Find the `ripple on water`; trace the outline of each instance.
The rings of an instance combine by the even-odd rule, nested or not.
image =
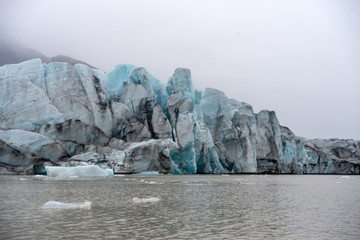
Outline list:
[[[262,175],[194,176],[143,175],[108,179],[43,181],[33,176],[23,176],[24,180],[14,176],[0,176],[0,236],[5,239],[123,239],[275,239],[359,239],[360,212],[356,211],[360,197],[360,176],[352,176],[348,179],[342,179],[338,176],[305,176],[291,175],[282,176],[272,175],[266,178]],[[66,203],[83,203],[87,200],[91,201],[91,209],[66,209],[59,211],[49,211],[40,209],[43,203],[50,201],[58,201]],[[146,201],[151,198],[158,198],[156,202]],[[140,204],[135,204],[134,199],[140,200]]]

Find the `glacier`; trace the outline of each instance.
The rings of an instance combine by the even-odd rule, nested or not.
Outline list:
[[[126,64],[117,65],[110,71],[106,73],[82,64],[71,65],[63,62],[42,63],[39,58],[16,64],[0,66],[0,174],[45,174],[53,168],[60,167],[73,170],[81,166],[96,167],[100,169],[109,169],[116,174],[150,172],[181,174],[216,174],[247,173],[340,174],[344,175],[360,173],[360,141],[351,139],[307,139],[296,135],[287,127],[281,125],[274,111],[263,110],[255,114],[250,104],[229,98],[221,91],[209,87],[200,92],[194,88],[190,69],[177,68],[166,84],[162,82],[142,67]]]

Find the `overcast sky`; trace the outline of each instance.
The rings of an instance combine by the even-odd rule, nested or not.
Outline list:
[[[93,1],[59,0],[45,1],[26,0],[22,1],[0,0],[0,33],[14,39],[49,56],[64,54],[87,62],[105,71],[120,63],[128,63],[144,67],[165,83],[177,67],[183,67],[191,69],[194,85],[199,90],[210,87],[224,91],[228,97],[250,103],[256,112],[265,109],[276,111],[280,124],[287,126],[297,135],[309,138],[351,138],[360,139],[360,1],[356,0],[282,0],[261,1],[249,0],[214,0],[153,0]]]

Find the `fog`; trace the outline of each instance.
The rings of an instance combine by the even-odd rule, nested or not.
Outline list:
[[[28,0],[24,1],[0,0],[0,30],[2,35],[22,43],[28,47],[36,49],[49,56],[61,54],[82,60],[106,72],[119,63],[128,63],[144,67],[163,82],[167,81],[177,67],[191,68],[192,77],[195,87],[200,90],[210,86],[225,92],[228,97],[250,103],[256,112],[265,109],[276,111],[280,124],[288,127],[297,135],[309,138],[360,138],[360,0],[304,0],[300,1],[282,0],[265,1],[225,0],[162,0],[88,1],[62,0],[42,1]]]

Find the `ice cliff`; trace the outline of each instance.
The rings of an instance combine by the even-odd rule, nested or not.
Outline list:
[[[265,110],[255,114],[250,104],[230,99],[221,91],[208,88],[201,92],[194,89],[189,69],[177,68],[166,85],[142,68],[131,65],[119,65],[106,74],[82,64],[71,65],[67,63],[56,62],[45,64],[38,58],[18,64],[0,66],[0,174],[38,174],[45,173],[45,166],[79,166],[84,163],[97,165],[105,169],[110,167],[116,173],[127,173],[153,171],[180,174],[209,173],[316,173],[360,174],[360,142],[355,140],[327,139],[314,139],[310,140],[297,136],[288,128],[280,125],[275,112]]]

